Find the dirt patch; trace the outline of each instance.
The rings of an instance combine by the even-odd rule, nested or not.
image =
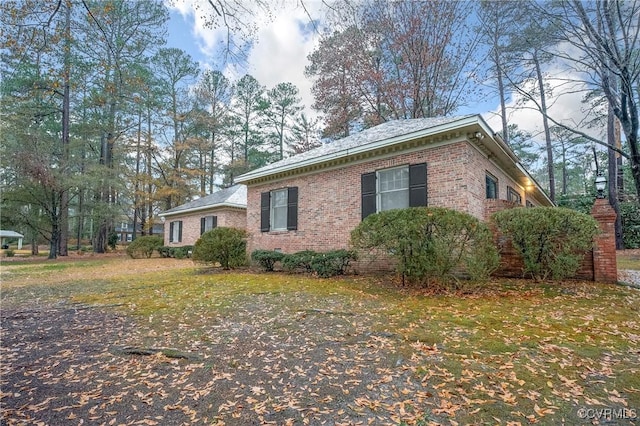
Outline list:
[[[366,319],[332,310],[330,302],[321,309],[298,310],[275,315],[271,310],[273,295],[261,295],[239,308],[233,315],[212,317],[200,326],[206,330],[200,342],[188,338],[189,330],[159,337],[130,318],[92,307],[57,304],[2,310],[2,418],[9,424],[39,423],[54,425],[82,421],[94,424],[360,424],[394,424],[424,416],[429,407],[437,406],[432,392],[416,373],[416,365],[437,354],[437,347],[419,346],[412,355],[395,352],[397,335],[372,332],[366,324]]]

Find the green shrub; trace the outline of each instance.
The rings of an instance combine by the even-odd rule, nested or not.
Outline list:
[[[628,201],[619,203],[622,224],[623,240],[625,248],[630,249],[635,249],[640,248],[640,204],[636,201]]]
[[[468,214],[449,209],[436,207],[416,208],[390,210],[368,216],[351,234],[351,244],[356,249],[387,254],[397,260],[397,271],[410,280],[415,282],[426,283],[433,279],[449,284],[457,271],[464,269],[473,280],[486,280],[498,265],[498,257],[489,228],[477,219]]]
[[[313,272],[312,264],[313,260],[318,254],[316,251],[309,250],[302,251],[290,254],[285,254],[282,260],[283,267],[286,271],[293,272],[297,271],[302,272]]]
[[[6,257],[14,257],[15,255],[15,251],[12,249],[6,249],[5,252]]]
[[[212,230],[205,232],[196,243],[193,249],[192,259],[197,262],[208,263],[219,263],[225,269],[229,269],[245,265],[247,263],[246,248],[246,242],[247,234],[245,230],[227,227],[217,227]]]
[[[251,255],[252,260],[259,264],[264,270],[269,272],[274,270],[275,263],[282,260],[285,255],[281,252],[269,250],[254,250]]]
[[[325,278],[338,275],[344,275],[348,266],[352,260],[356,260],[357,257],[355,251],[352,251],[341,249],[317,254],[312,258],[310,266],[313,271],[319,276]]]
[[[132,258],[140,258],[144,257],[149,258],[152,256],[153,252],[158,250],[162,247],[163,243],[163,238],[160,236],[142,236],[137,238],[133,241],[127,246],[127,254]]]
[[[177,259],[182,259],[190,257],[193,251],[194,246],[190,245],[184,245],[186,246],[174,247],[173,248],[172,253],[172,257],[173,257]]]
[[[173,247],[169,246],[163,246],[158,249],[158,252],[162,258],[171,258],[182,259],[190,257],[193,250],[194,246],[190,245],[186,245],[184,246]]]
[[[172,257],[172,247],[166,246],[161,246],[157,251],[162,258],[168,258]]]
[[[561,279],[573,276],[577,271],[586,250],[592,249],[593,239],[598,232],[598,225],[593,217],[570,209],[554,207],[537,207],[504,210],[493,215],[492,219],[503,236],[511,240],[514,247],[522,257],[524,264],[524,274],[529,275],[539,280],[548,278]]]
[[[108,236],[108,246],[113,250],[115,250],[118,242],[119,240],[119,235],[115,232],[111,232]]]

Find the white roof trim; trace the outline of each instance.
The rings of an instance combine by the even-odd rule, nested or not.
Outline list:
[[[245,183],[249,181],[278,173],[289,171],[324,162],[335,159],[370,151],[408,141],[416,139],[430,136],[468,126],[475,124],[479,124],[486,128],[486,124],[483,125],[484,121],[479,115],[474,115],[458,120],[417,131],[378,141],[365,144],[312,158],[289,164],[264,170],[262,168],[244,174],[235,178],[235,183]],[[491,135],[491,130],[487,132]]]
[[[240,209],[246,210],[247,206],[245,205],[230,203],[220,203],[216,204],[196,207],[173,212],[166,213],[162,213],[158,214],[159,217],[163,217],[178,216],[184,215],[186,213],[191,213],[206,210],[211,210],[220,208],[225,207],[239,208]]]

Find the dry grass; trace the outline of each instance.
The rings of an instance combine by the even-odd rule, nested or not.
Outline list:
[[[278,424],[329,421],[347,424],[372,421],[376,424],[477,424],[501,422],[559,424],[580,424],[579,408],[640,409],[640,291],[626,287],[582,282],[538,283],[516,280],[495,281],[477,294],[432,295],[424,291],[397,288],[384,278],[352,277],[325,280],[295,275],[240,272],[225,273],[194,267],[190,261],[166,259],[135,260],[123,259],[82,259],[62,263],[4,264],[2,268],[2,304],[11,307],[46,305],[62,301],[85,307],[99,307],[133,319],[137,330],[126,340],[142,347],[167,347],[215,361],[195,366],[184,360],[181,368],[209,369],[215,377],[233,376],[236,383],[232,388],[215,388],[224,398],[209,397],[209,407],[196,414],[210,422],[273,420]],[[273,376],[274,362],[265,363],[264,359],[277,359],[282,372]],[[282,409],[286,397],[292,406]]]
[[[617,257],[617,261],[618,269],[624,269],[631,270],[640,271],[640,249],[636,249],[632,250],[624,250],[618,251]]]

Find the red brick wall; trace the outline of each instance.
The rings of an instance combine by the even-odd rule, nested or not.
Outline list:
[[[585,253],[580,267],[573,279],[590,280],[601,282],[617,282],[617,268],[615,242],[615,213],[606,200],[597,199],[592,210],[592,215],[598,222],[601,232],[594,240],[594,249]],[[522,259],[513,246],[510,241],[493,229],[496,243],[501,255],[499,268],[495,275],[505,277],[522,277],[524,266]],[[510,202],[497,200],[486,200],[486,213],[488,217],[495,212],[514,207]]]
[[[428,205],[446,207],[467,212],[481,219],[485,218],[485,175],[487,170],[499,179],[499,197],[505,199],[507,195],[507,186],[511,186],[525,196],[523,189],[467,141],[458,141],[450,144],[432,147],[412,152],[401,153],[392,157],[358,162],[336,168],[248,186],[247,230],[250,234],[248,252],[258,249],[280,249],[286,253],[309,249],[320,251],[348,247],[350,232],[361,222],[361,201],[360,176],[365,173],[390,167],[427,162],[427,189]],[[298,186],[298,231],[260,232],[260,193],[292,186]]]
[[[617,282],[617,266],[615,236],[615,224],[616,214],[607,199],[596,199],[591,214],[598,221],[601,232],[596,238],[593,253],[593,264],[594,280],[600,282]]]
[[[168,246],[178,246],[193,245],[200,237],[201,218],[207,216],[217,216],[217,227],[234,227],[244,229],[246,226],[246,209],[227,207],[220,207],[218,208],[203,210],[183,215],[177,215],[166,217],[164,236],[164,244]],[[170,242],[170,223],[176,221],[183,221],[182,236],[181,242]]]

